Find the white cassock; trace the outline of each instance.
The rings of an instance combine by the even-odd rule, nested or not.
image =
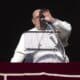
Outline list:
[[[27,58],[27,55],[30,54],[33,56],[33,62],[31,63],[67,63],[69,62],[69,58],[68,57],[65,53],[65,51],[64,47],[68,46],[67,45],[67,42],[71,32],[72,28],[71,29],[71,24],[67,23],[69,22],[58,20],[60,19],[56,19],[56,20],[53,24],[54,28],[55,26],[56,31],[60,31],[60,33],[54,33],[54,32],[52,33],[51,31],[53,30],[44,30],[46,31],[39,30],[35,27],[36,28],[31,29],[26,32],[22,34],[18,44],[15,50],[13,57],[12,57],[10,62],[12,63],[16,63],[23,62],[24,59]],[[59,36],[60,42],[61,40],[61,45],[58,46],[59,42],[58,43],[58,38],[56,37]],[[58,35],[56,36],[56,34]],[[62,50],[61,48],[62,46]]]

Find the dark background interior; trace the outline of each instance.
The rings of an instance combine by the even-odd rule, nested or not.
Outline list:
[[[69,45],[66,49],[66,51],[69,57],[71,62],[80,61],[80,51],[79,46],[80,42],[78,41],[80,41],[79,37],[80,33],[79,26],[80,28],[80,8],[79,10],[80,5],[79,0],[29,0],[29,1],[27,0],[27,2],[17,1],[19,2],[9,1],[1,2],[2,5],[1,6],[0,13],[1,11],[1,20],[0,33],[1,31],[0,36],[0,61],[3,62],[9,62],[9,61],[11,58],[13,54],[18,42],[20,37],[23,32],[33,27],[32,23],[31,22],[32,13],[35,9],[40,8],[46,8],[50,9],[54,17],[55,16],[57,18],[62,19],[60,20],[65,20],[71,23],[72,27],[72,32],[71,36],[69,40]]]

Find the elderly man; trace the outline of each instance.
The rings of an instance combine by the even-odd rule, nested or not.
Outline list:
[[[13,63],[19,63],[24,62],[24,60],[27,60],[28,57],[29,60],[30,56],[29,58],[28,54],[32,55],[32,62],[30,63],[67,63],[69,62],[69,58],[68,57],[65,53],[65,49],[63,49],[67,46],[67,42],[71,32],[72,28],[71,29],[71,24],[65,21],[63,21],[53,17],[48,9],[38,9],[34,11],[33,14],[32,23],[34,24],[34,28],[33,28],[22,34],[18,44],[15,50],[13,57],[12,57],[10,62]],[[27,62],[29,61],[26,61],[26,63]]]

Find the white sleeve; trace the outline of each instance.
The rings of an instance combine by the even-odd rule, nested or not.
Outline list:
[[[56,19],[54,23],[53,24],[58,31],[60,31],[59,36],[63,43],[63,44],[65,48],[68,44],[68,42],[67,42],[71,33],[72,27],[70,23],[66,21],[61,21],[63,20]]]
[[[71,24],[69,22],[60,20],[58,19],[57,18],[53,24],[54,26],[58,26],[68,31],[71,31],[72,29]]]
[[[24,34],[22,34],[22,35],[17,46],[15,51],[13,57],[12,57],[10,62],[13,63],[22,62],[24,59],[26,55],[24,49]]]

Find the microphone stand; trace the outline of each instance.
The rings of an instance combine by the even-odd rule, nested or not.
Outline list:
[[[63,56],[63,60],[64,58],[63,62],[67,61],[66,60],[64,47],[60,38],[56,31],[55,26],[54,27],[52,23],[49,24],[52,26],[49,26],[51,30],[52,28],[53,31],[56,35],[56,37],[58,41],[58,43],[56,47],[60,50]]]
[[[67,61],[66,60],[64,47],[61,40],[60,39],[60,38],[57,33],[55,27],[51,22],[47,22],[47,21],[43,19],[42,21],[41,19],[41,25],[44,25],[42,27],[48,28],[48,29],[52,31],[52,33],[54,33],[55,34],[58,41],[58,43],[57,45],[52,36],[50,38],[56,45],[56,49],[57,47],[62,54],[63,58],[63,62]]]

